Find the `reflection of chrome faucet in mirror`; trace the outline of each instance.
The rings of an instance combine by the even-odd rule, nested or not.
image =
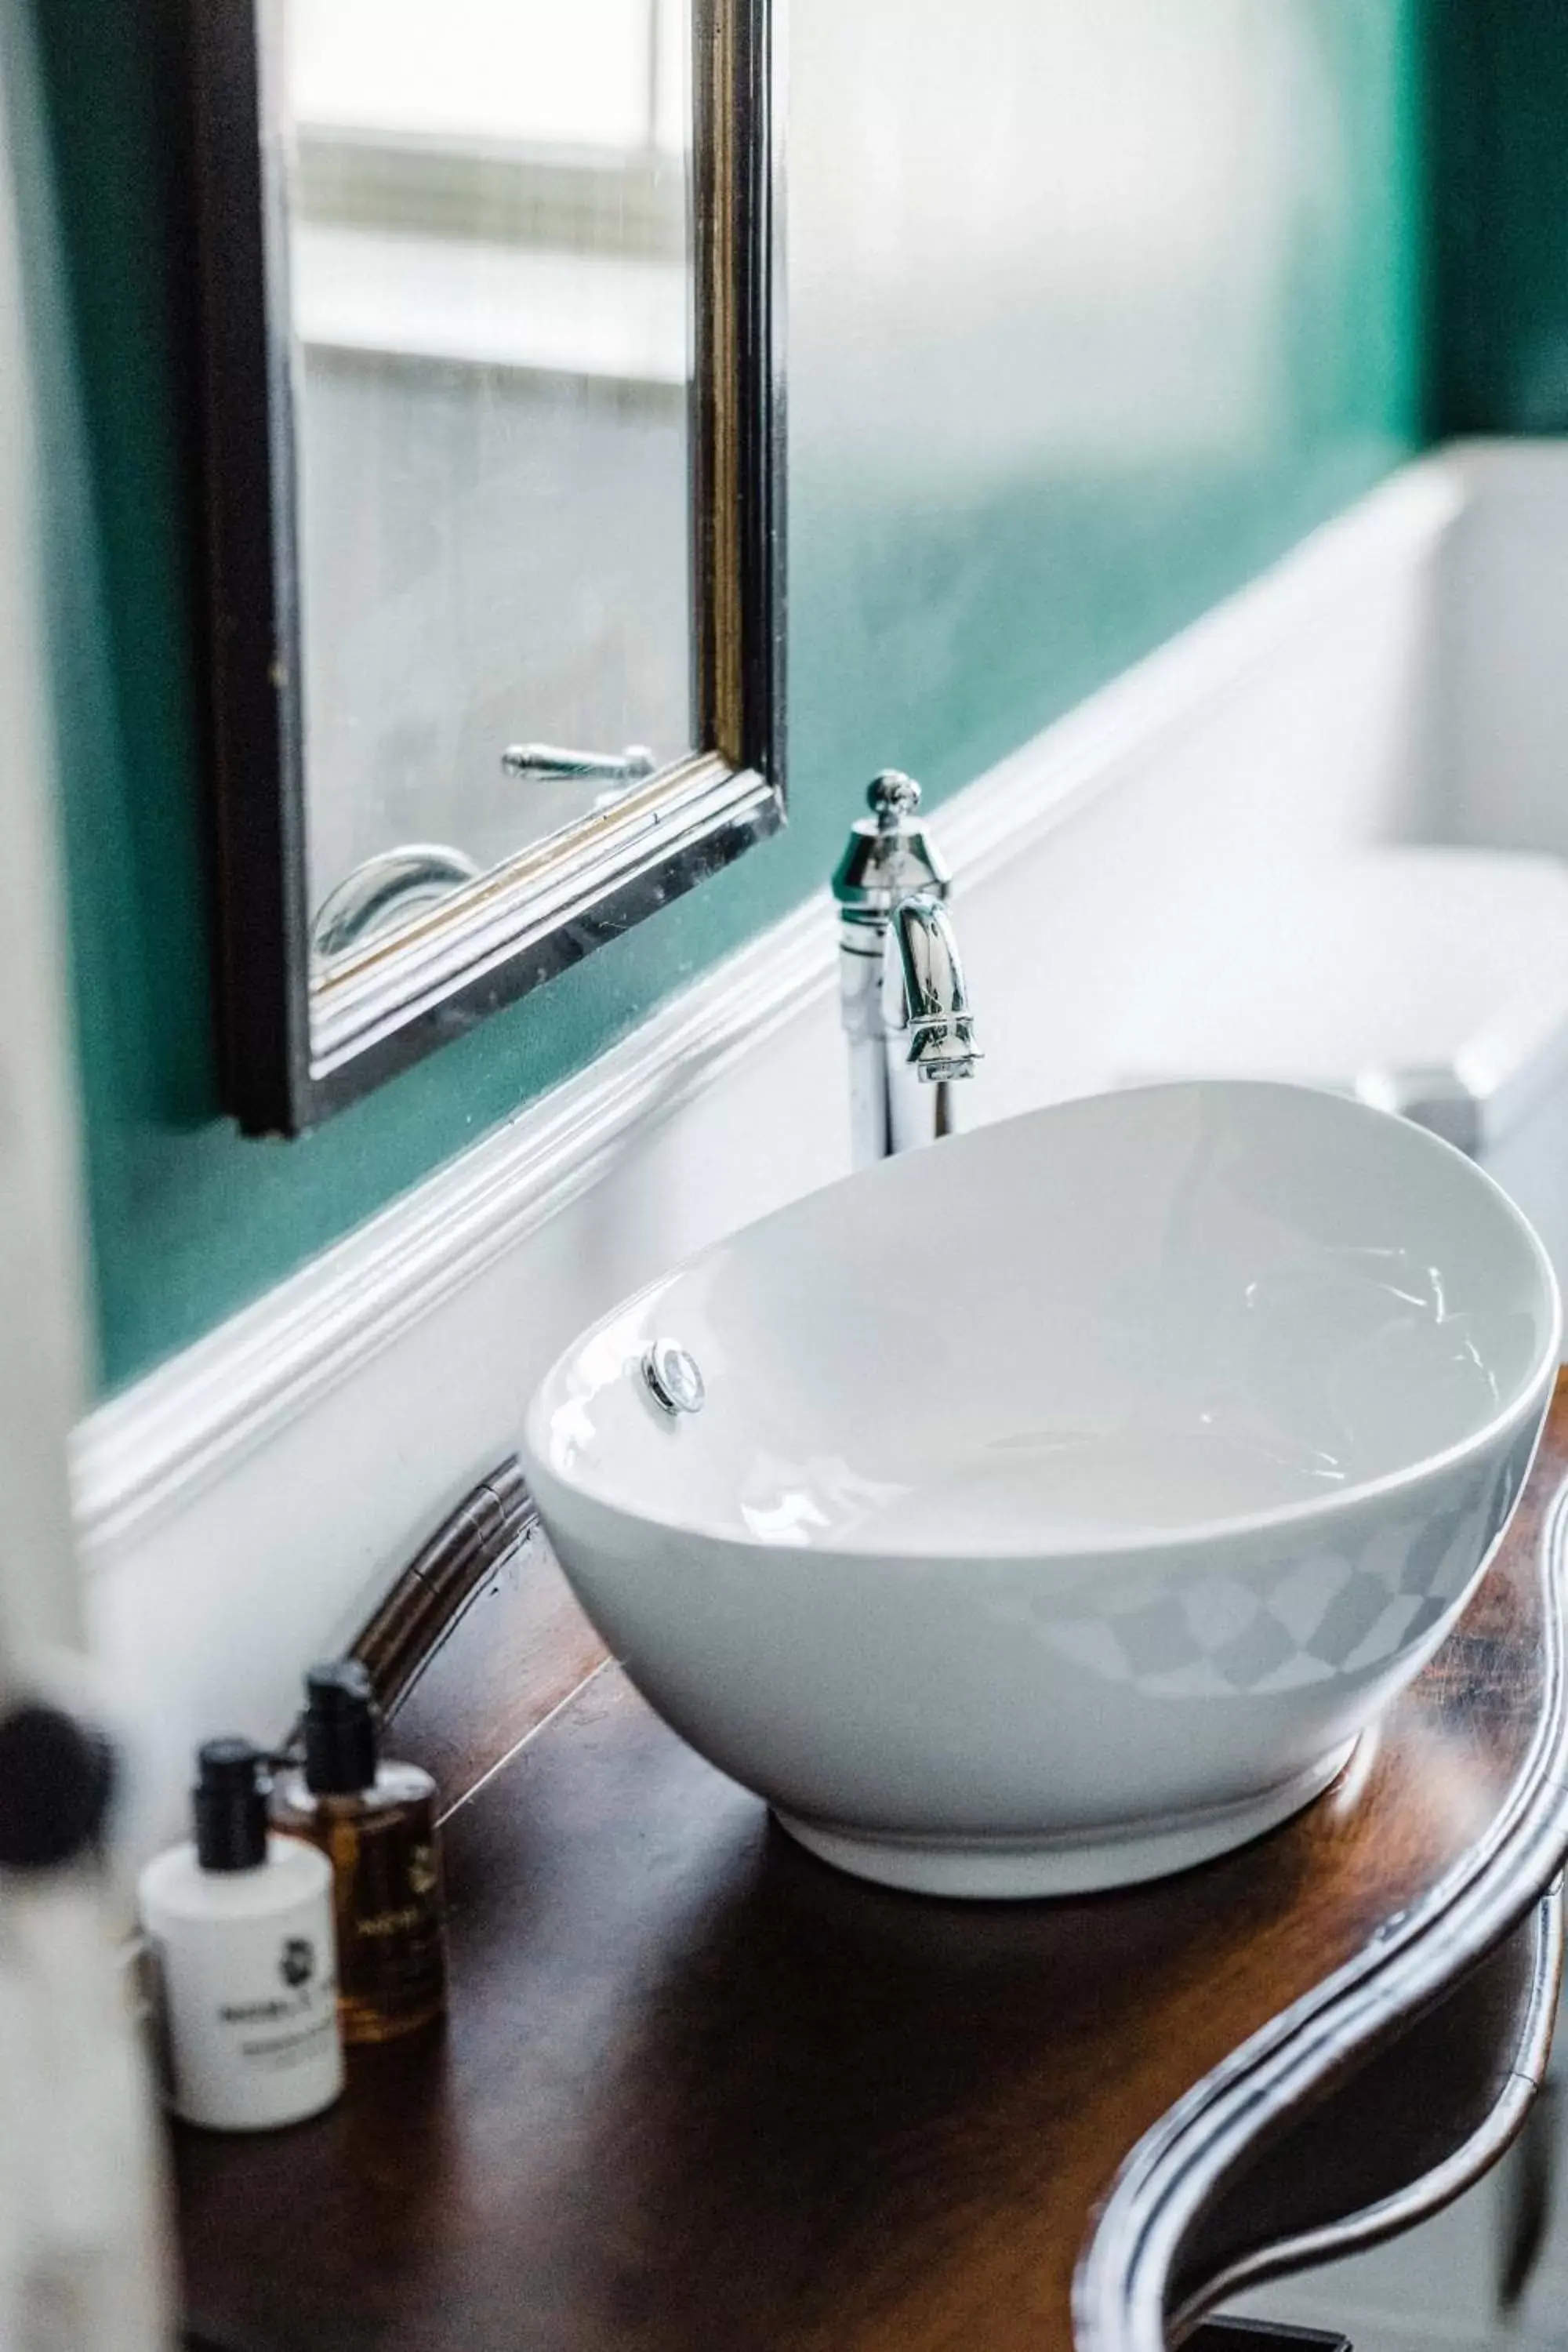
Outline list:
[[[196,13],[205,255],[225,1013],[229,1105],[251,1129],[295,1131],[666,902],[776,826],[782,814],[780,413],[772,318],[776,287],[769,0],[216,0]]]

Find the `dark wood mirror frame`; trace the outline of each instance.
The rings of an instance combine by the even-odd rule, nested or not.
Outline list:
[[[291,394],[282,307],[283,201],[265,123],[267,0],[206,0],[194,10],[197,158],[204,275],[204,360],[221,1053],[225,1105],[248,1133],[296,1135],[680,895],[778,828],[784,819],[783,267],[781,0],[694,0],[692,240],[696,362],[690,409],[695,752],[568,830],[530,846],[405,925],[311,973],[307,884]]]

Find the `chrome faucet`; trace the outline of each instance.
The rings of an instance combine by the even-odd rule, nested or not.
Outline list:
[[[914,780],[891,770],[876,777],[868,791],[870,817],[857,820],[831,885],[840,910],[840,1007],[849,1049],[852,1163],[859,1167],[953,1131],[950,1085],[973,1075],[978,1058],[956,940],[944,905],[950,875],[916,816],[921,793]]]

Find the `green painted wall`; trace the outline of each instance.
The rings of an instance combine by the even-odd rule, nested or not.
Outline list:
[[[1554,434],[1568,430],[1568,7],[1550,0],[1426,0],[1430,27],[1432,299],[1430,426],[1435,436],[1468,433]]]
[[[104,1384],[111,1389],[193,1339],[618,1035],[647,1009],[824,878],[868,774],[892,761],[950,791],[1245,578],[1405,455],[1417,432],[1419,111],[1416,0],[792,0],[792,825],[784,838],[300,1144],[242,1141],[216,1112],[206,966],[188,188],[178,0],[6,0],[6,76],[19,119],[37,336],[47,394],[46,470],[68,875]]]

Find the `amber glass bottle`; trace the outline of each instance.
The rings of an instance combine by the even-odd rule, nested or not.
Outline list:
[[[379,1722],[368,1674],[354,1661],[315,1666],[307,1676],[303,1765],[279,1777],[274,1788],[273,1816],[277,1830],[308,1840],[325,1853],[332,1865],[338,1955],[340,2018],[343,2041],[351,2044],[385,2041],[426,2024],[442,2014],[446,2004],[446,1951],[435,1781],[419,1767],[379,1759]]]

